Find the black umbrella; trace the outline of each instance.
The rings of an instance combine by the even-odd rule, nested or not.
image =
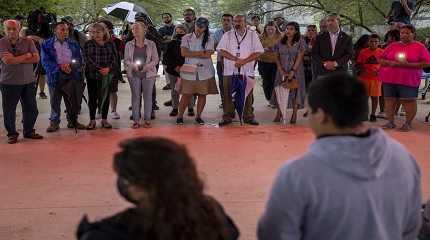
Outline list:
[[[146,15],[151,22],[152,22],[147,11],[142,7],[133,3],[127,2],[117,2],[119,3],[111,4],[102,9],[107,13],[107,14],[118,18],[124,21],[133,22],[135,22],[135,17],[137,13],[142,13]]]

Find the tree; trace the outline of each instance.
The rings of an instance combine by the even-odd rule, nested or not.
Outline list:
[[[14,3],[11,3],[11,1],[2,0],[1,2],[0,0],[0,20],[8,19],[9,18],[13,18],[18,15],[27,16],[29,12],[38,8],[43,7],[46,9],[50,9],[51,8],[55,5],[56,1],[54,0],[42,0],[44,1],[36,0],[17,0],[12,2]]]
[[[384,23],[387,12],[388,13],[391,2],[384,0],[353,0],[346,2],[343,0],[305,0],[301,1],[297,0],[271,0],[269,1],[256,1],[255,5],[259,4],[260,6],[264,3],[271,2],[275,6],[274,9],[265,11],[264,14],[272,12],[286,11],[294,14],[298,12],[302,13],[321,14],[321,15],[335,12],[339,14],[348,25],[361,27],[372,33],[372,26]]]

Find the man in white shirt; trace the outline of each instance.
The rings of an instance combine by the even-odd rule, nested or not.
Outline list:
[[[224,34],[221,40],[218,44],[217,49],[221,54],[224,59],[224,90],[224,104],[223,108],[224,112],[223,119],[219,124],[219,126],[224,126],[232,123],[232,119],[234,118],[234,108],[230,91],[232,83],[232,75],[239,72],[246,76],[248,82],[255,83],[254,73],[255,71],[255,61],[264,51],[256,31],[251,30],[246,28],[246,17],[243,15],[236,15],[233,20],[234,28]],[[244,112],[244,120],[245,124],[258,125],[260,124],[254,119],[253,108],[253,94],[251,90],[246,100]]]

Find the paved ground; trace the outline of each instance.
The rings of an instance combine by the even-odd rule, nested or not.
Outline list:
[[[133,130],[129,128],[129,93],[128,84],[120,84],[120,108],[121,120],[112,120],[114,130],[81,131],[77,134],[70,130],[64,129],[57,133],[48,135],[44,131],[48,123],[48,100],[38,100],[40,111],[37,127],[47,138],[43,141],[23,141],[15,146],[7,145],[0,138],[0,175],[2,179],[0,186],[0,239],[17,240],[62,239],[73,240],[77,222],[85,214],[89,214],[91,220],[112,214],[129,205],[117,195],[114,183],[115,177],[111,168],[112,155],[117,149],[118,142],[127,138],[139,136],[165,136],[187,145],[198,164],[199,171],[207,183],[207,191],[221,201],[240,227],[243,239],[255,239],[256,222],[262,211],[274,175],[279,167],[289,159],[302,153],[313,139],[313,135],[307,127],[305,119],[300,119],[296,126],[283,127],[270,123],[274,115],[274,110],[267,108],[260,87],[257,88],[255,105],[257,118],[264,125],[259,127],[235,126],[220,129],[216,125],[222,113],[218,108],[219,96],[210,97],[205,115],[208,125],[201,127],[193,124],[190,118],[188,124],[180,127],[174,125],[174,119],[168,117],[168,109],[163,107],[157,114],[158,118],[152,129]],[[424,114],[430,111],[430,105],[419,103],[420,112],[415,124],[416,130],[410,133],[390,132],[393,137],[405,144],[418,160],[422,170],[424,198],[430,198],[430,146],[430,124],[423,123]],[[158,101],[163,103],[168,97],[168,92],[159,90]],[[86,107],[80,119],[85,123],[89,121]],[[6,135],[4,129],[0,127],[0,136]],[[161,80],[157,83],[159,89],[164,84]]]

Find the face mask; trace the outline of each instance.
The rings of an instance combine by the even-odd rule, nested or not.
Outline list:
[[[180,38],[181,40],[184,35],[185,37],[185,34],[176,34],[176,38],[180,40]]]
[[[129,202],[134,204],[137,205],[139,204],[136,200],[131,197],[131,195],[128,190],[128,185],[125,179],[120,177],[118,177],[117,182],[117,189],[119,193],[123,198]]]

